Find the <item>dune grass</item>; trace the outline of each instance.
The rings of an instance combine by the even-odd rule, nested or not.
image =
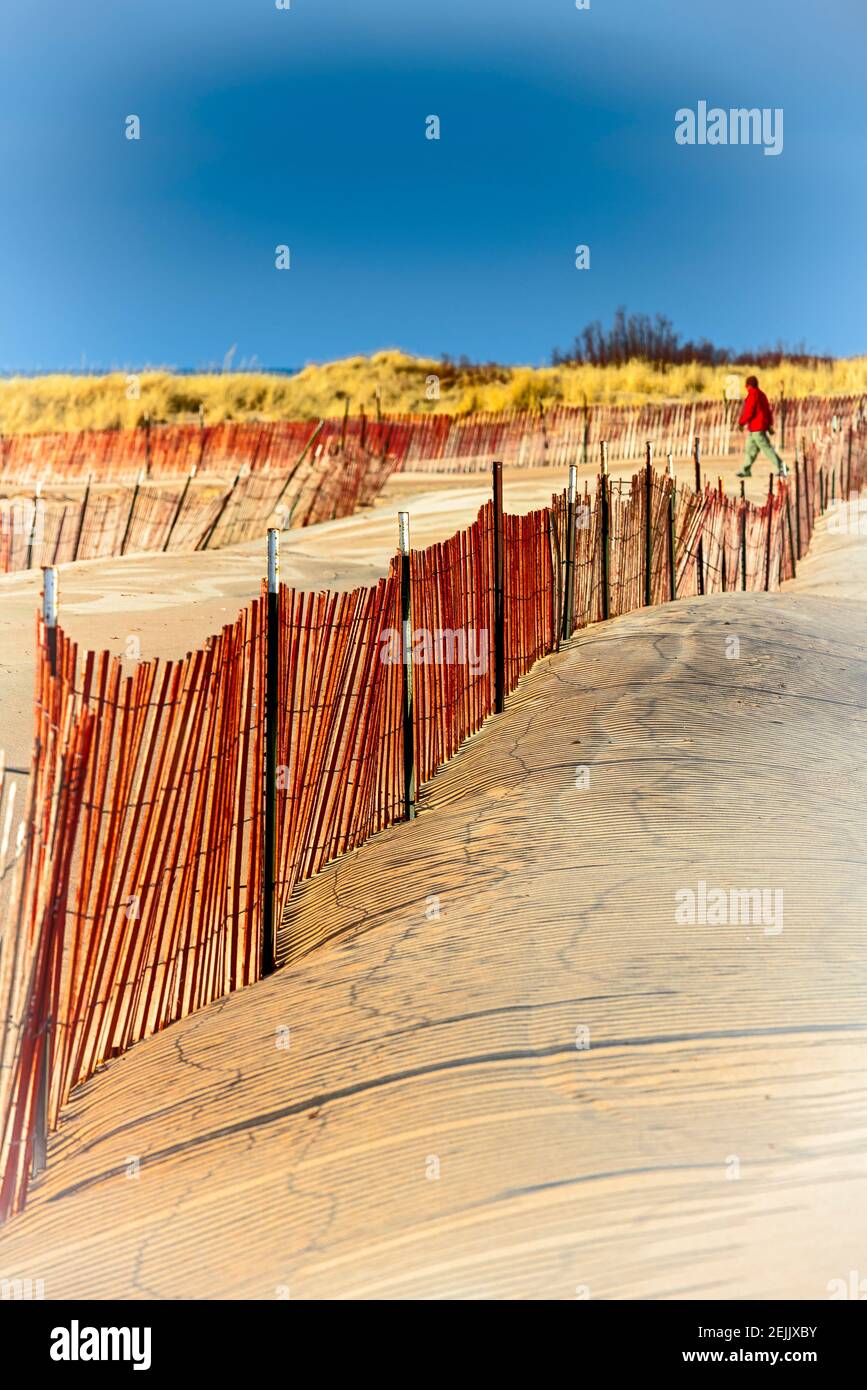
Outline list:
[[[243,373],[179,375],[160,370],[97,376],[57,375],[0,379],[0,434],[134,426],[149,414],[154,421],[185,421],[196,417],[201,404],[207,421],[320,417],[341,414],[348,398],[353,412],[376,413],[377,391],[383,412],[465,412],[599,402],[637,403],[666,399],[721,399],[731,376],[741,385],[746,374],[755,370],[769,395],[828,395],[867,392],[867,357],[835,360],[831,365],[785,363],[769,370],[688,365],[660,368],[638,360],[619,367],[571,366],[543,367],[464,365],[414,357],[396,350],[308,366],[296,376]]]

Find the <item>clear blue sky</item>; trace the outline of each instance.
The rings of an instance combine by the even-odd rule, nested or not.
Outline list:
[[[863,0],[591,0],[590,11],[577,11],[573,0],[294,0],[286,13],[267,0],[3,0],[0,15],[0,370],[163,363],[191,367],[217,362],[236,344],[235,359],[287,366],[385,347],[507,361],[543,362],[591,319],[609,320],[614,308],[667,313],[683,333],[741,348],[782,338],[840,354],[865,352],[865,78],[867,7]],[[776,159],[755,148],[680,147],[674,141],[674,112],[704,99],[714,106],[783,107],[785,145]],[[591,245],[591,271],[574,269],[575,244]],[[274,270],[274,247],[291,245],[292,270]],[[442,140],[425,140],[425,116],[441,117]],[[142,119],[140,142],[123,137],[128,114]]]

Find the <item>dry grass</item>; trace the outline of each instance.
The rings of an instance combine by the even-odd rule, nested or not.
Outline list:
[[[155,421],[192,419],[203,403],[207,421],[253,418],[302,418],[341,414],[348,396],[353,410],[375,413],[378,388],[383,411],[468,413],[475,410],[495,410],[600,401],[634,403],[652,400],[721,398],[730,374],[742,381],[751,368],[709,368],[697,364],[660,369],[639,361],[620,367],[559,367],[459,366],[388,351],[307,367],[295,377],[264,374],[209,374],[180,376],[164,371],[148,371],[133,379],[121,372],[99,377],[60,375],[0,380],[0,433],[136,426],[148,412]],[[836,360],[831,366],[787,364],[763,371],[755,369],[769,395],[828,395],[867,392],[867,357]],[[440,400],[427,400],[427,385],[430,377],[439,377]]]

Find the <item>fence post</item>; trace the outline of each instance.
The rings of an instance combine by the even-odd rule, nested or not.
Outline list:
[[[250,470],[245,462],[239,468],[228,492],[224,494],[214,519],[203,535],[196,547],[197,550],[204,550],[208,548],[222,518],[236,490],[241,477],[247,477]]]
[[[162,548],[163,554],[167,551],[175,528],[182,511],[191,483],[197,472],[197,466],[195,463],[191,468],[183,488],[171,522],[165,542]]]
[[[539,403],[539,411],[540,423],[543,439],[543,459],[546,466],[548,462],[548,456],[549,444],[546,420],[544,409],[543,402],[540,398]]]
[[[25,569],[29,570],[32,566],[33,550],[35,542],[38,520],[39,510],[39,506],[41,495],[41,481],[37,481],[34,488],[33,509],[33,514],[29,531],[27,552]]]
[[[295,462],[289,470],[280,491],[269,512],[268,516],[276,514],[290,483],[300,467],[325,425],[325,420],[321,419]],[[285,527],[281,529],[289,529]]]
[[[200,445],[198,462],[196,466],[198,468],[202,467],[204,459],[206,441],[205,428],[205,414],[203,402],[199,404],[199,423]]]
[[[644,602],[645,606],[650,606],[652,602],[652,562],[653,556],[652,533],[653,470],[653,444],[648,441],[646,445],[645,488],[645,532],[644,543],[645,557]]]
[[[61,514],[60,523],[57,529],[53,551],[51,565],[54,566],[57,564],[68,508],[67,504],[64,504],[63,510]]]
[[[398,514],[401,589],[401,638],[402,660],[403,759],[404,775],[404,811],[406,820],[414,820],[416,812],[416,777],[414,723],[414,699],[412,657],[413,641],[411,569],[409,513],[401,510]]]
[[[676,600],[677,581],[676,526],[676,484],[674,472],[673,455],[669,453],[668,458],[667,471],[671,484],[669,496],[669,548],[670,570],[670,597],[672,601]]]
[[[553,591],[552,628],[552,644],[550,650],[559,652],[561,644],[562,621],[564,601],[564,585],[562,567],[561,549],[554,509],[547,509],[548,524],[547,529]]]
[[[494,636],[495,658],[495,713],[503,712],[505,693],[505,650],[504,609],[504,536],[502,462],[493,462],[492,477],[493,484],[494,542],[494,611],[495,631]]]
[[[567,497],[567,548],[565,585],[562,620],[562,636],[564,640],[571,637],[573,629],[572,623],[574,596],[574,569],[576,542],[576,524],[578,473],[577,466],[571,465],[569,469],[569,477]]]
[[[45,1169],[47,1161],[48,1121],[51,1069],[52,1021],[50,1015],[41,1021],[43,1040],[33,1126],[33,1137],[31,1163],[31,1174],[35,1177]],[[57,674],[57,624],[58,602],[58,571],[52,566],[43,568],[43,618],[49,667],[52,677]]]
[[[56,676],[57,658],[57,626],[58,604],[58,572],[55,566],[43,569],[43,616],[46,632],[46,640],[51,674]]]
[[[279,647],[279,531],[272,527],[267,534],[267,612],[265,732],[263,874],[263,909],[261,974],[264,978],[274,972],[276,944],[276,916],[277,832],[276,809],[278,735]]]
[[[770,473],[769,480],[769,487],[767,503],[768,511],[768,519],[765,564],[765,581],[764,588],[767,593],[770,588],[771,553],[771,547],[773,528],[773,507],[774,485],[774,476]]]
[[[699,596],[704,596],[704,562],[702,533],[704,528],[702,519],[702,532],[699,536],[697,555],[697,591]],[[700,437],[695,435],[694,444],[695,489],[698,494],[702,490],[701,474],[701,452]]]
[[[806,438],[802,434],[801,441],[801,450],[803,470],[803,481],[805,505],[805,518],[807,525],[807,545],[809,546],[811,540],[814,523],[814,500],[811,487],[806,442]]]
[[[780,445],[781,449],[785,449],[786,437],[786,399],[784,394],[781,394],[780,405],[780,420],[781,432]]]
[[[802,556],[801,521],[800,513],[801,509],[800,498],[801,494],[800,467],[796,448],[794,469],[795,481],[795,517],[796,535],[797,555],[799,562]]]
[[[740,495],[742,503],[741,514],[741,550],[742,590],[747,590],[747,553],[746,530],[746,511],[745,484],[743,478],[740,483]]]
[[[797,574],[795,547],[792,518],[791,499],[791,490],[788,483],[784,481],[786,507],[787,527],[792,573],[792,577],[795,578]]]
[[[848,505],[851,489],[851,472],[853,441],[853,431],[850,423],[848,430],[847,449],[847,454],[845,496],[844,500]]]
[[[150,479],[152,468],[150,430],[151,432],[151,420],[150,411],[145,414],[145,445],[146,475]]]
[[[122,556],[125,552],[131,528],[134,513],[140,489],[144,475],[144,470],[139,470],[133,492],[120,550]]]
[[[722,476],[718,476],[718,485],[717,490],[718,498],[723,507],[724,521],[724,526],[722,539],[720,565],[721,577],[721,589],[723,593],[727,592],[727,559],[728,513]]]
[[[89,501],[91,487],[92,475],[89,473],[81,508],[72,557],[73,562],[78,559],[80,544],[82,537],[85,517]]]
[[[610,615],[610,504],[608,466],[608,450],[607,441],[600,442],[601,461],[600,506],[601,516],[602,599],[602,617],[607,620]]]

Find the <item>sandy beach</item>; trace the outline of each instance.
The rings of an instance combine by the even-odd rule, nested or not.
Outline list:
[[[867,773],[859,753],[867,721],[867,548],[855,537],[829,537],[820,526],[812,553],[784,593],[715,596],[637,612],[585,632],[539,666],[425,791],[417,822],[397,826],[331,866],[293,899],[281,940],[286,969],[139,1044],[75,1093],[27,1207],[0,1235],[0,1278],[42,1277],[47,1298],[826,1298],[829,1283],[863,1264],[867,1179],[863,1153],[867,1043],[861,987],[867,883],[863,821]],[[766,921],[677,921],[677,902],[705,890],[765,889],[781,910]]]

